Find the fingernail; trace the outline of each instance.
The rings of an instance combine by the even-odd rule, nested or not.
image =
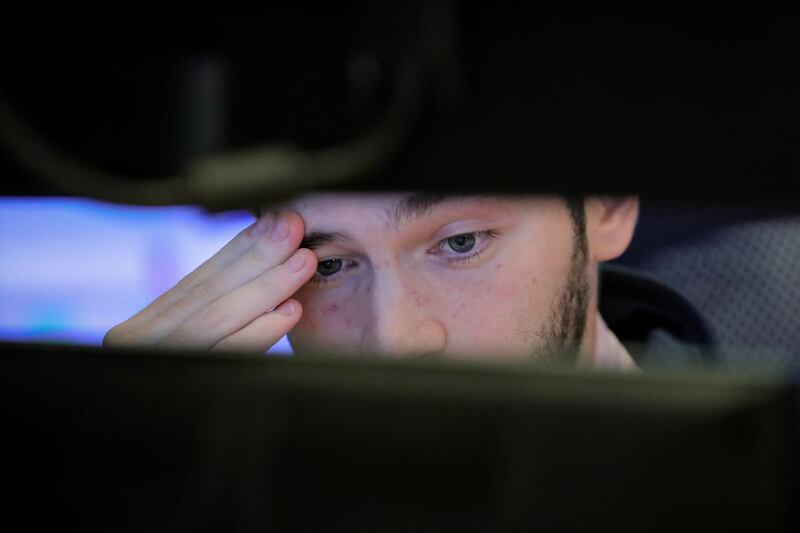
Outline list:
[[[255,224],[252,229],[252,234],[255,236],[260,236],[264,234],[269,228],[271,218],[270,214],[263,214]]]
[[[307,261],[306,254],[300,253],[296,254],[286,262],[288,269],[292,272],[298,272],[303,268]]]
[[[288,237],[289,233],[289,228],[288,224],[282,216],[278,218],[278,220],[270,236],[271,240],[277,242],[282,241]]]
[[[284,316],[289,316],[293,315],[295,311],[295,307],[293,302],[288,301],[283,303],[275,309],[278,313]]]

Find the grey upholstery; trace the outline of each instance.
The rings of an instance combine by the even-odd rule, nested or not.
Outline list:
[[[747,218],[737,221],[708,221],[681,226],[681,221],[660,217],[642,220],[641,232],[647,245],[633,246],[632,257],[622,258],[622,263],[642,269],[681,293],[694,304],[706,320],[716,341],[721,361],[732,367],[751,368],[790,365],[796,369],[800,360],[800,216],[777,215],[770,217]],[[657,230],[645,226],[649,224],[661,224]],[[675,210],[672,217],[679,219],[682,212]]]

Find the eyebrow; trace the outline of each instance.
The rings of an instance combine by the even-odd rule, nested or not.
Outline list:
[[[391,225],[396,229],[403,224],[422,217],[428,214],[436,207],[445,202],[470,198],[471,199],[486,197],[483,195],[467,195],[420,193],[412,193],[398,201],[396,205],[387,209],[387,216]],[[299,247],[314,250],[336,241],[349,241],[353,240],[349,234],[341,232],[313,231],[304,236]]]
[[[470,195],[446,194],[424,193],[413,193],[403,198],[391,209],[387,213],[390,222],[396,229],[404,223],[420,218],[428,214],[436,207],[445,202],[469,199],[475,199],[486,198],[486,195]]]
[[[312,250],[312,251],[332,242],[339,241],[347,241],[352,240],[352,237],[346,233],[336,232],[312,231],[304,236],[300,244],[299,248],[306,248]]]

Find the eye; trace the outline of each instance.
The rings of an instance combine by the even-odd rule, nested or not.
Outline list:
[[[475,233],[467,233],[448,238],[446,241],[447,245],[456,253],[466,253],[473,249],[475,245],[476,239]]]
[[[337,286],[342,281],[348,279],[348,273],[360,267],[358,261],[352,259],[339,257],[332,257],[324,259],[318,261],[316,273],[307,283],[312,286],[321,286],[332,287]]]
[[[452,236],[439,241],[434,248],[430,249],[428,253],[435,255],[450,263],[460,263],[464,264],[468,263],[482,254],[491,247],[491,241],[498,237],[499,233],[495,230],[490,229],[488,230],[464,233]]]
[[[342,269],[342,259],[336,258],[331,258],[333,259],[328,259],[318,262],[317,271],[319,275],[324,277],[334,275]]]

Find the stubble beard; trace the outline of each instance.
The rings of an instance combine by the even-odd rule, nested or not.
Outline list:
[[[575,217],[572,255],[568,274],[559,297],[553,304],[547,323],[543,325],[538,336],[541,344],[531,351],[531,357],[544,361],[575,362],[579,356],[586,327],[587,314],[590,291],[587,268],[588,262],[588,247],[585,224],[583,218]]]

